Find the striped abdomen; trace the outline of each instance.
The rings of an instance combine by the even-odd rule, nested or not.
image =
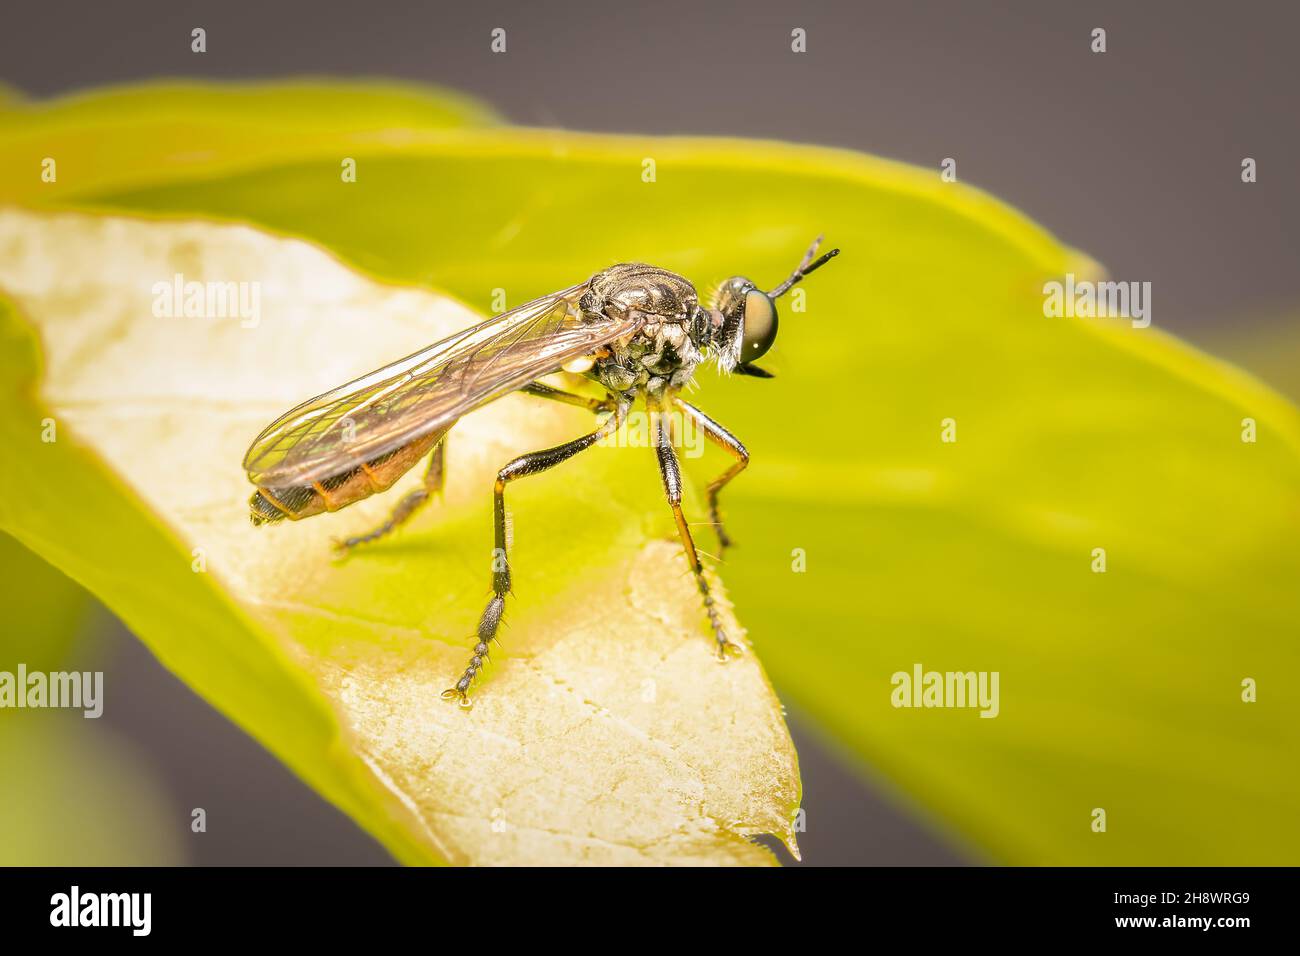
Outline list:
[[[280,487],[268,487],[260,484],[250,500],[250,517],[254,525],[279,521],[284,519],[297,520],[325,512],[333,512],[389,488],[408,471],[446,435],[446,428],[420,438],[363,464],[316,482]]]

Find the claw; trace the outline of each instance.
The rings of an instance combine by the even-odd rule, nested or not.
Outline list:
[[[473,702],[464,691],[457,688],[449,688],[441,693],[441,699],[448,700],[458,699],[458,703],[461,708],[468,710],[473,707]]]
[[[719,557],[730,547],[734,545],[734,541],[725,530],[725,527],[715,503],[711,503],[710,514],[710,518],[711,522],[714,527],[719,546]]]
[[[731,653],[738,657],[743,656],[744,650],[742,646],[724,639],[718,642],[717,651],[717,659],[722,663],[727,663],[731,658],[727,655]]]

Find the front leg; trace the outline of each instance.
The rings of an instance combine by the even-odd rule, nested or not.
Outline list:
[[[667,500],[673,512],[679,535],[698,588],[714,634],[719,661],[727,661],[729,653],[741,653],[742,647],[728,639],[702,567],[698,553],[681,508],[681,480],[679,464],[673,448],[665,415],[662,411],[654,411],[652,415],[653,429],[653,441],[656,449]]]
[[[708,503],[711,521],[715,527],[719,542],[721,555],[733,542],[726,533],[721,519],[718,500],[721,490],[747,467],[749,460],[749,453],[742,443],[721,425],[697,408],[677,398],[674,403],[701,428],[708,439],[736,458],[735,464],[708,485]]]
[[[477,639],[469,664],[455,685],[442,693],[442,699],[457,699],[463,708],[473,706],[467,692],[488,658],[491,642],[497,640],[497,633],[503,616],[505,596],[511,589],[511,575],[507,552],[507,526],[504,496],[507,483],[517,479],[542,472],[589,448],[620,427],[632,403],[626,398],[621,398],[610,417],[596,430],[582,437],[555,447],[523,455],[511,461],[498,472],[494,488],[494,542],[492,588],[493,594],[484,611],[478,626]]]

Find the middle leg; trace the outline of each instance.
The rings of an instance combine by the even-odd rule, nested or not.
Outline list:
[[[577,439],[552,448],[523,455],[511,461],[498,472],[494,488],[494,542],[492,588],[493,593],[478,624],[477,641],[467,667],[455,685],[442,693],[442,699],[458,699],[462,708],[472,706],[468,691],[488,657],[491,642],[497,640],[497,633],[504,613],[505,595],[511,591],[511,575],[507,552],[507,525],[504,495],[507,484],[513,480],[542,472],[589,448],[620,427],[630,407],[630,401],[625,398],[619,400],[612,415],[594,431]]]

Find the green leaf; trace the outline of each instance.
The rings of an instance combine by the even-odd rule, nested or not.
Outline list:
[[[1247,321],[1237,321],[1224,328],[1210,328],[1203,333],[1205,345],[1217,355],[1233,362],[1248,370],[1293,400],[1300,400],[1300,375],[1296,374],[1300,366],[1300,312],[1294,309],[1279,318],[1268,319],[1260,317]]]
[[[11,403],[2,428],[18,459],[6,473],[0,523],[105,599],[165,663],[407,860],[494,863],[772,862],[771,854],[744,837],[771,831],[788,840],[798,797],[796,762],[777,701],[753,656],[724,668],[714,663],[704,611],[679,549],[656,532],[648,541],[639,504],[662,494],[653,458],[646,449],[596,448],[580,474],[533,480],[511,491],[520,534],[511,558],[519,601],[508,610],[507,657],[497,660],[471,714],[439,698],[467,663],[492,566],[489,496],[496,467],[529,446],[547,447],[594,427],[589,414],[572,408],[540,408],[523,396],[503,400],[454,429],[447,496],[401,537],[340,564],[331,562],[330,540],[374,527],[406,489],[311,522],[257,530],[247,521],[249,487],[238,462],[251,438],[284,408],[475,321],[466,309],[432,294],[392,289],[354,276],[318,249],[238,227],[198,223],[180,225],[14,211],[0,214],[1,283],[42,336],[46,366],[38,389],[47,414],[20,399]],[[179,272],[195,282],[259,282],[259,320],[154,314],[155,285]],[[11,313],[7,335],[23,331]]]
[[[1093,267],[1005,206],[936,174],[847,153],[766,143],[594,136],[535,130],[469,129],[417,134],[358,153],[358,182],[340,186],[336,162],[317,157],[115,191],[69,185],[59,202],[104,211],[241,220],[314,240],[382,279],[439,286],[484,310],[499,287],[512,303],[574,281],[615,260],[642,259],[683,272],[702,286],[740,271],[769,286],[786,274],[811,236],[823,231],[844,254],[805,284],[806,312],[785,311],[771,382],[703,376],[697,401],[746,441],[754,462],[728,492],[726,518],[740,543],[723,572],[755,642],[785,697],[924,808],[996,860],[1030,863],[1276,863],[1298,858],[1297,700],[1285,690],[1297,664],[1296,623],[1300,618],[1300,421],[1293,406],[1248,376],[1161,333],[1122,322],[1044,317],[1043,284],[1068,272],[1092,277]],[[929,671],[998,671],[1002,696],[995,720],[968,709],[892,708],[891,676],[920,664]],[[616,529],[659,507],[650,481],[630,498]],[[1240,440],[1245,417],[1258,422],[1258,442]],[[1091,831],[1093,809],[1107,810],[1108,832]],[[1241,682],[1257,681],[1259,702],[1243,703]],[[1106,548],[1107,572],[1093,573],[1093,549]],[[940,441],[943,420],[956,421],[957,442]],[[807,571],[792,570],[795,549],[805,552]],[[580,526],[587,502],[567,513]]]
[[[0,669],[12,672],[20,661],[30,669],[44,671],[55,669],[68,662],[79,635],[85,629],[93,603],[87,594],[72,581],[29,552],[11,536],[0,532],[0,566],[5,569],[6,591],[5,611],[6,629],[0,632]]]
[[[56,200],[66,194],[137,184],[150,185],[225,169],[254,167],[271,161],[317,155],[331,162],[337,175],[343,159],[377,143],[400,143],[413,134],[435,134],[439,129],[496,123],[496,114],[477,102],[453,93],[387,81],[343,83],[322,79],[270,84],[174,82],[140,87],[109,88],[34,104],[0,89],[0,202]],[[43,174],[47,161],[52,161],[53,178]]]

